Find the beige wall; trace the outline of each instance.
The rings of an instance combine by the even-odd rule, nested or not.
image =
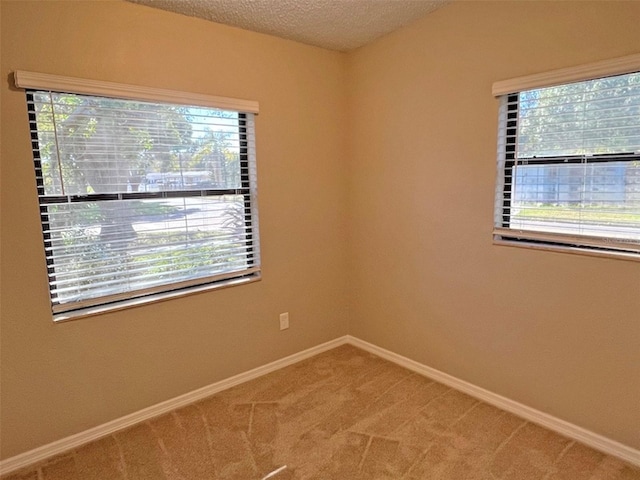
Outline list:
[[[640,3],[459,2],[350,55],[343,55],[122,2],[1,2],[1,123],[2,258],[1,395],[2,459],[348,333],[639,449],[640,353],[640,263],[495,247],[490,243],[495,169],[497,103],[489,93],[493,81],[638,52]],[[54,326],[50,318],[23,92],[10,89],[9,72],[22,69],[258,100],[262,109],[257,121],[260,218],[264,279],[260,282]],[[279,333],[277,315],[284,310],[291,312],[292,329]]]
[[[346,234],[344,144],[345,107],[344,55],[123,2],[3,2],[1,75],[2,125],[2,398],[2,458],[6,458],[348,333],[345,258]],[[8,74],[15,69],[28,70],[255,100],[260,102],[261,113],[256,120],[263,278],[260,282],[54,326],[50,317],[24,93],[9,88]],[[279,332],[278,313],[290,311],[291,329]]]
[[[640,2],[456,2],[406,28],[354,53],[349,58],[350,115],[354,124],[350,181],[352,280],[355,289],[349,333],[485,388],[640,449],[640,263],[494,246],[491,238],[496,149],[497,101],[490,96],[493,81],[640,52]]]

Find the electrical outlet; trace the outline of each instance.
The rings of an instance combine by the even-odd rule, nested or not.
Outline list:
[[[284,330],[289,328],[289,314],[290,313],[286,312],[285,313],[281,313],[279,317],[280,325],[280,330]]]

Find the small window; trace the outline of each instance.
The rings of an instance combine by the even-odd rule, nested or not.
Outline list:
[[[526,90],[501,96],[498,169],[494,235],[497,240],[519,243],[532,246],[569,247],[601,253],[615,253],[632,258],[640,255],[640,73],[632,73],[536,89]]]
[[[158,102],[27,88],[26,93],[52,307],[55,319],[96,307],[121,307],[123,303],[201,288],[258,278],[260,269],[257,217],[253,113],[196,105]]]

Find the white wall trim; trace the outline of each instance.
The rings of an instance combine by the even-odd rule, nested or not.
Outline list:
[[[4,475],[82,446],[88,443],[173,410],[193,403],[211,395],[301,361],[318,354],[345,344],[350,344],[424,376],[432,379],[520,417],[554,431],[564,436],[640,467],[640,451],[585,429],[482,388],[353,336],[346,335],[231,377],[103,424],[4,460],[0,462],[0,475]]]
[[[347,343],[348,343],[417,373],[453,388],[501,409],[507,411],[533,423],[537,424],[590,447],[640,467],[640,451],[538,410],[492,392],[460,379],[355,337],[347,335]]]
[[[222,391],[301,361],[313,356],[347,343],[347,337],[343,336],[316,346],[220,381],[138,411],[84,431],[64,438],[4,460],[0,461],[0,475],[5,475],[11,472],[24,468],[52,457],[69,451],[106,436],[163,414],[190,404]]]

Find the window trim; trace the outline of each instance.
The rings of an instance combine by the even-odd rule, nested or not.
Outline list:
[[[509,228],[511,193],[512,177],[511,172],[515,163],[519,93],[526,90],[549,87],[606,77],[640,72],[640,53],[608,60],[495,82],[492,87],[492,94],[507,101],[500,107],[498,127],[498,168],[495,194],[493,244],[622,259],[640,262],[640,245],[606,238]],[[537,164],[564,164],[570,162],[596,163],[610,161],[615,158],[631,161],[638,161],[640,154],[625,155],[565,156],[523,159],[517,160]]]
[[[55,302],[54,293],[49,287],[52,314],[54,322],[71,320],[134,307],[226,287],[258,281],[261,277],[258,229],[257,188],[248,170],[256,168],[249,156],[255,155],[253,131],[248,135],[249,122],[253,125],[253,119],[248,119],[246,115],[258,115],[259,103],[253,101],[129,85],[15,70],[13,74],[15,86],[26,91],[27,99],[36,91],[57,92],[131,100],[205,107],[238,112],[240,139],[240,156],[241,172],[248,172],[241,176],[241,188],[232,188],[152,192],[102,193],[98,194],[45,196],[44,186],[41,182],[39,150],[35,113],[28,109],[29,121],[36,176],[38,200],[45,247],[47,243],[47,234],[44,227],[48,221],[46,204],[86,202],[99,202],[109,200],[122,200],[195,196],[243,195],[244,199],[245,225],[249,225],[246,243],[248,255],[248,264],[245,270],[178,282],[164,284],[164,288],[158,287],[99,297],[103,301],[99,303],[94,300],[75,302],[72,308]],[[52,260],[47,256],[47,278],[52,274]]]

